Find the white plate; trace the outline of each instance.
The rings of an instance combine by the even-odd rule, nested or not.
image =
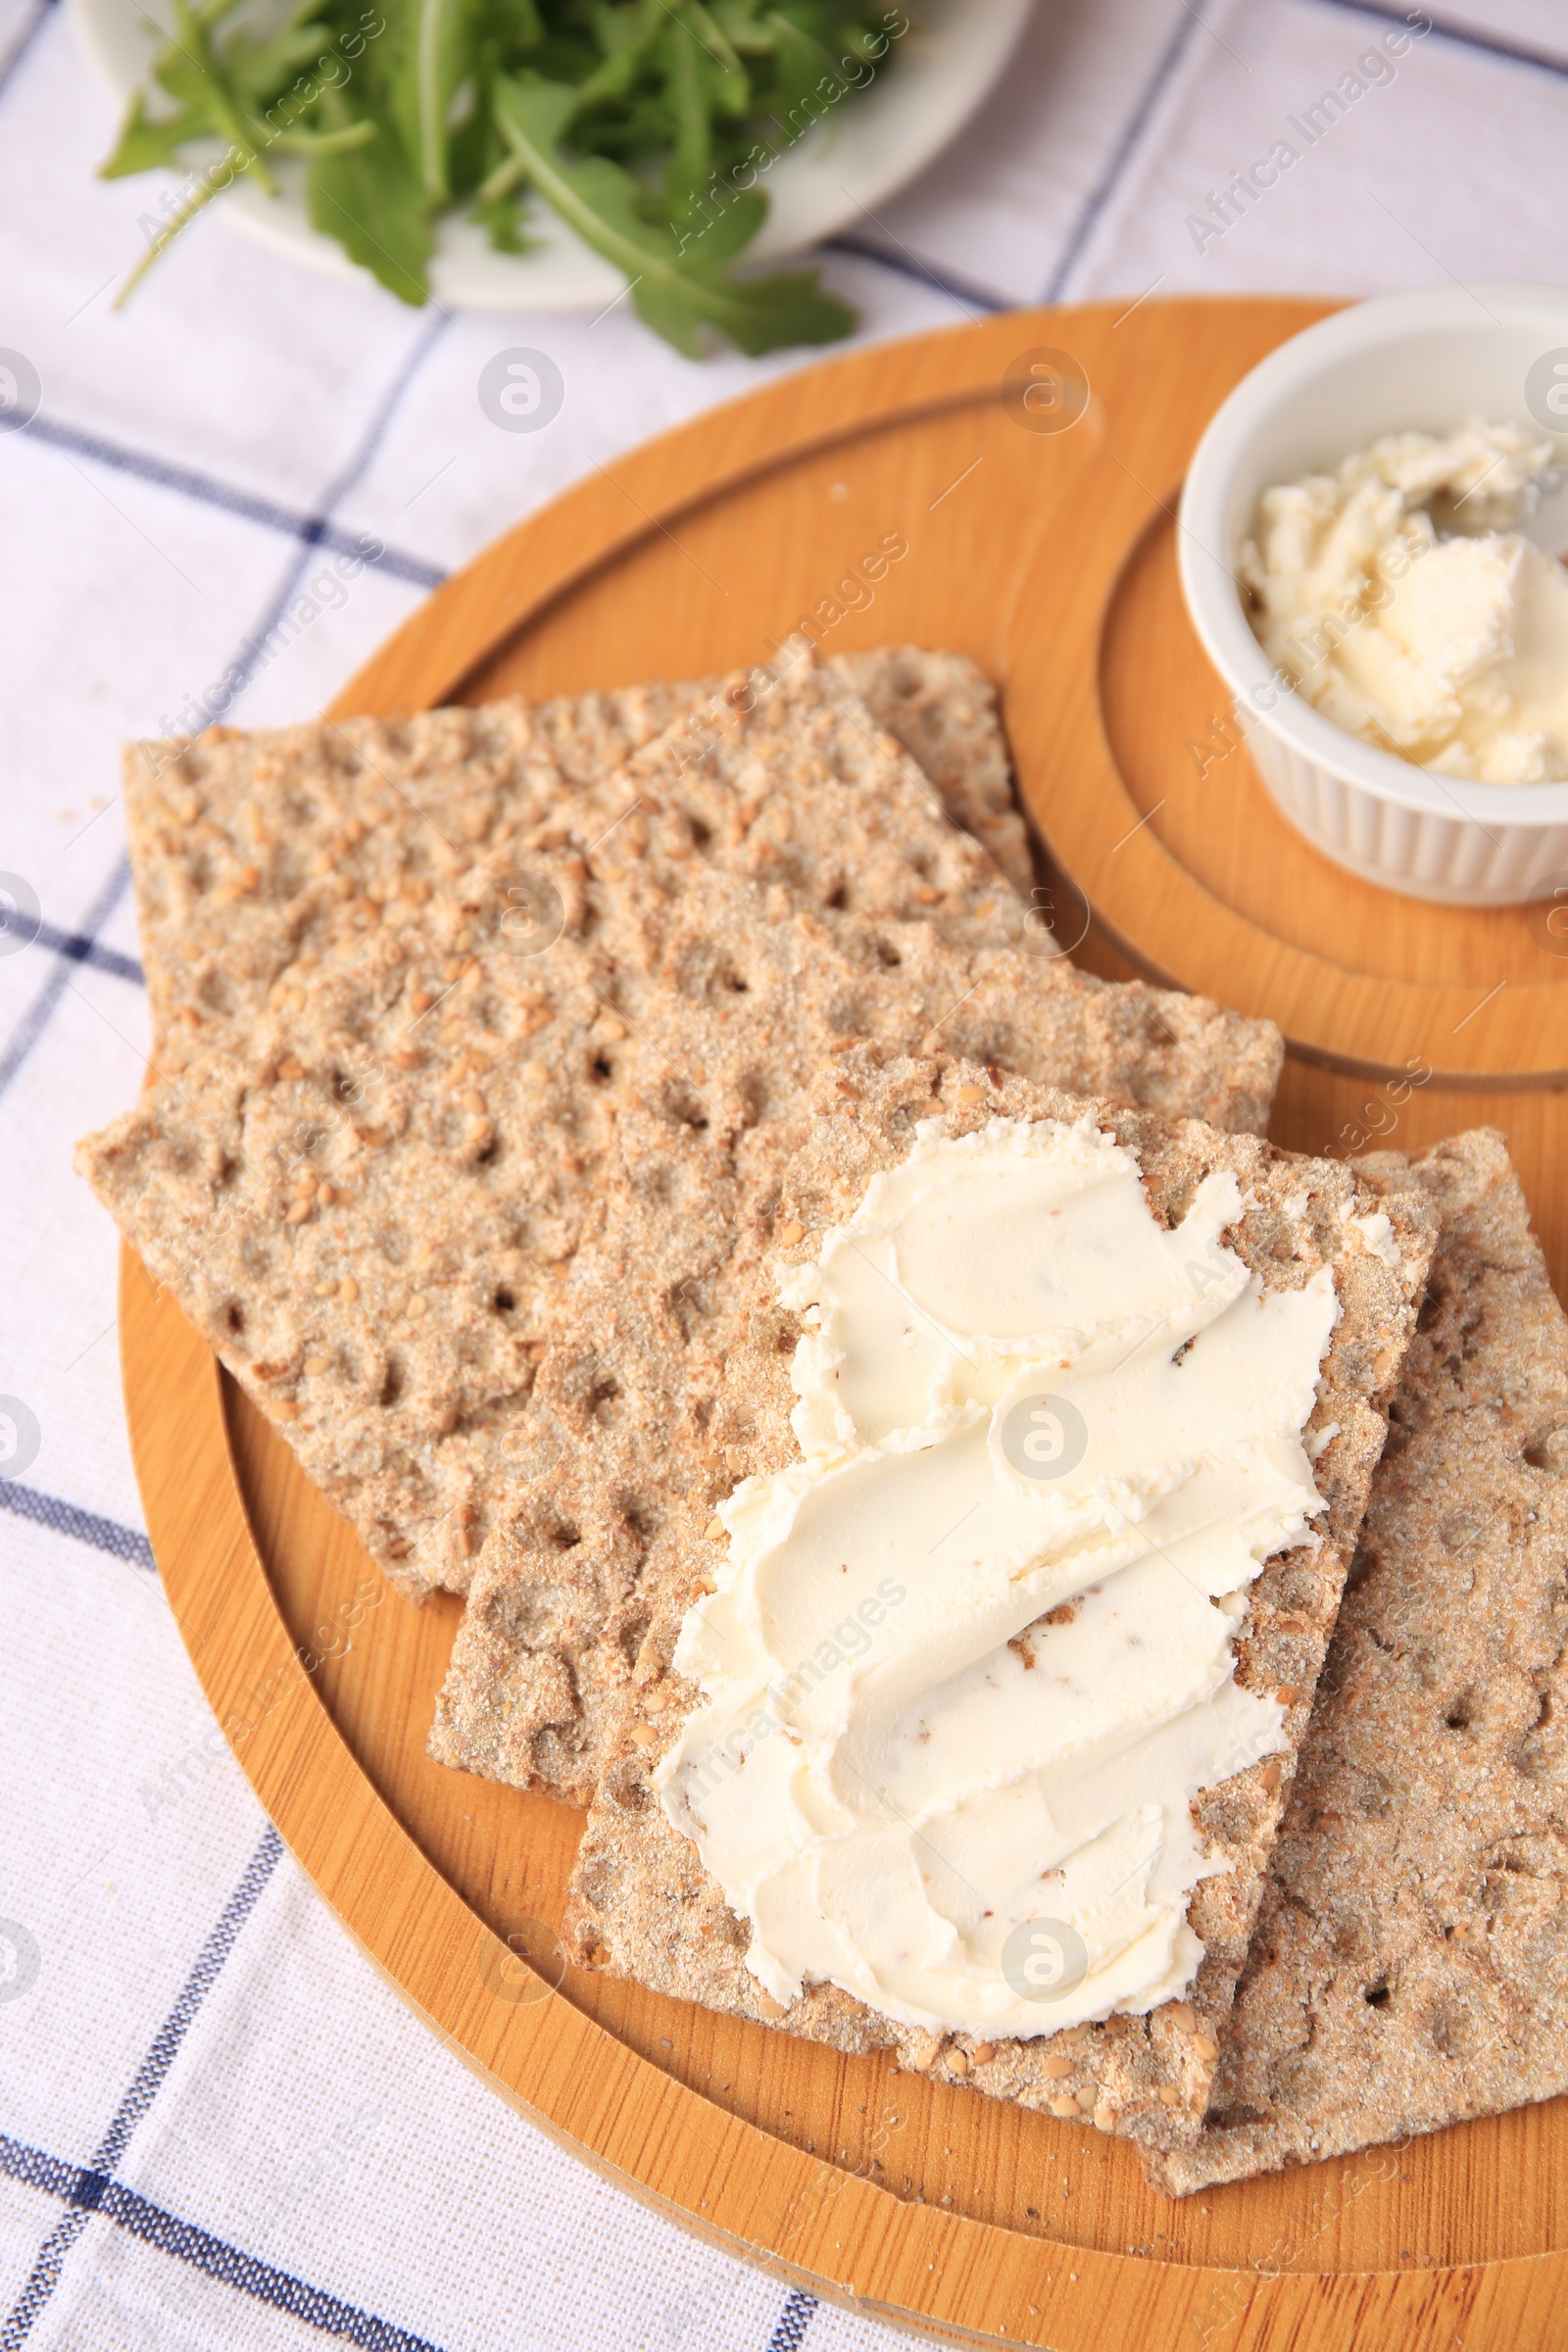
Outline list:
[[[852,98],[788,151],[768,174],[769,215],[744,261],[769,261],[802,251],[857,222],[927,164],[966,122],[1003,72],[1034,0],[910,0],[920,22],[892,45],[870,89]],[[456,215],[440,221],[429,273],[432,294],[446,306],[481,310],[564,311],[601,308],[624,286],[625,278],[542,206],[534,206],[527,226],[540,245],[520,257],[496,252],[480,227]],[[343,280],[366,276],[336,241],[312,227],[304,206],[304,164],[295,158],[273,167],[281,191],[275,198],[247,183],[222,194],[214,208],[236,227],[275,252]],[[145,78],[157,45],[148,25],[166,28],[173,14],[167,0],[71,0],[70,14],[77,44],[118,108]]]

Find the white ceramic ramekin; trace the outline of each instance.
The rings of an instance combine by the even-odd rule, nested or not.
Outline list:
[[[1229,689],[1263,781],[1286,815],[1314,845],[1344,866],[1396,892],[1452,904],[1507,906],[1549,894],[1568,868],[1568,783],[1500,787],[1441,778],[1348,735],[1277,680],[1245,613],[1233,574],[1262,490],[1332,466],[1381,435],[1404,428],[1443,434],[1477,416],[1543,427],[1543,390],[1560,358],[1568,383],[1568,289],[1485,282],[1380,297],[1335,315],[1282,345],[1247,376],[1216,413],[1194,455],[1180,508],[1179,560],[1186,604],[1204,648]],[[1554,554],[1568,546],[1567,483],[1521,527]]]

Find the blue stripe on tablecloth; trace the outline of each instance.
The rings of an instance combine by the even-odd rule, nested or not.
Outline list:
[[[70,960],[83,960],[58,957],[45,983],[22,1016],[0,1059],[0,1098],[5,1095],[45,1030],[69,983]],[[100,894],[89,908],[79,938],[92,945],[120,902],[129,882],[129,863],[122,855]]]
[[[190,2025],[278,1862],[283,1849],[277,1831],[270,1823],[219,1920],[209,1936],[183,1986],[131,2083],[93,2160],[93,2170],[108,2171],[117,2164],[127,2140],[158,2092]]]
[[[997,313],[1012,307],[1005,301],[931,267],[907,249],[894,252],[845,236],[839,236],[826,241],[821,250],[840,253],[876,264],[934,290],[965,309],[978,308],[988,313]]]
[[[204,1999],[282,1854],[282,1841],[270,1823],[216,1925],[210,1933],[185,1983],[129,2085],[89,2166],[73,2176],[79,2181],[107,2176],[119,2161],[128,2139],[154,2100]],[[0,2336],[0,2352],[18,2352],[53,2293],[66,2259],[93,2212],[103,2206],[106,2181],[89,2202],[74,2194],[66,2213],[48,2236]]]
[[[0,62],[0,98],[3,98],[10,81],[24,60],[45,24],[54,12],[55,0],[39,0],[32,13]]]
[[[359,449],[330,487],[323,502],[323,513],[328,514],[362,479],[378,451],[392,417],[407,389],[436,342],[451,323],[451,315],[441,311],[428,324],[403,364],[376,410]],[[311,561],[315,543],[304,541],[258,627],[247,638],[231,670],[239,672],[232,693],[237,699],[256,672],[268,635],[278,624]]]
[[[56,448],[297,540],[309,548],[362,557],[361,534],[348,533],[330,520],[330,509],[342,495],[344,484],[333,487],[316,514],[294,510],[230,485],[199,469],[177,466],[83,430],[57,422],[39,414],[23,430],[42,445]],[[431,590],[447,576],[443,569],[396,548],[386,547],[373,562],[376,569]],[[416,365],[432,339],[427,335],[414,353]],[[350,468],[354,479],[363,468],[357,465]]]
[[[798,2352],[818,2307],[818,2299],[807,2290],[797,2288],[791,2291],[782,2309],[765,2352]]]
[[[100,946],[95,940],[78,933],[62,933],[49,923],[42,923],[36,935],[34,943],[70,960],[84,963],[139,985],[143,983],[144,975],[139,961],[119,952]]]
[[[1181,1],[1183,11],[1173,32],[1138,97],[1101,177],[1084,202],[1068,233],[1041,299],[1046,303],[1059,302],[1074,268],[1137,151],[1158,99],[1180,65],[1196,32],[1204,28],[1200,15]]]
[[[1080,210],[1041,298],[1046,303],[1059,302],[1079,258],[1140,146],[1157,101],[1182,61],[1197,30],[1203,28],[1201,16],[1183,2],[1184,12],[1130,115],[1102,174]],[[1423,8],[1433,34],[1477,52],[1561,76],[1568,75],[1568,64],[1544,53],[1435,17]],[[1397,24],[1407,24],[1411,13],[1376,0],[1305,0],[1305,5],[1327,7]]]
[[[1408,25],[1412,14],[1426,16],[1432,33],[1458,46],[1562,77],[1568,77],[1568,61],[1433,15],[1430,10],[1407,11],[1399,6],[1381,5],[1379,0],[1309,0],[1310,5],[1325,7],[1400,25]]]
[[[29,1520],[102,1551],[151,1570],[157,1568],[148,1538],[140,1531],[90,1512],[68,1501],[13,1481],[0,1481],[0,1509]]]
[[[235,675],[235,695],[256,673],[265,642],[297,588],[317,545],[324,544],[332,510],[360,481],[381,445],[395,410],[437,339],[452,321],[443,311],[432,319],[403,363],[373,414],[358,450],[329,487],[319,516],[301,520],[300,546],[258,628],[249,633],[228,672]],[[57,958],[54,970],[19,1023],[0,1059],[0,1098],[5,1094],[46,1029],[69,981],[69,959]],[[122,857],[98,900],[90,907],[79,937],[93,946],[130,880],[128,862]],[[33,430],[39,419],[24,429]]]
[[[233,2288],[368,2352],[437,2352],[437,2347],[256,2258],[119,2183],[103,2171],[73,2167],[44,2152],[0,2133],[0,2173],[64,2201],[78,2231],[95,2212],[144,2242]],[[4,2344],[23,2341],[6,2333]]]
[[[1070,274],[1137,151],[1158,99],[1179,66],[1201,20],[1196,10],[1186,8],[1137,101],[1100,179],[1078,211],[1041,299],[1045,303],[1060,302]],[[895,254],[848,237],[833,238],[826,249],[872,261],[929,286],[957,302],[995,312],[1010,307],[976,288],[932,269],[913,253]],[[1435,17],[1423,9],[1433,34],[1473,51],[1563,77],[1568,75],[1568,61]],[[1303,5],[1327,8],[1399,25],[1407,25],[1410,12],[1380,0],[1300,0]]]

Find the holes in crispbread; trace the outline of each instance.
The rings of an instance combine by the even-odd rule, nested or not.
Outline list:
[[[696,1133],[708,1130],[710,1122],[700,1099],[688,1086],[677,1080],[665,1089],[665,1108],[672,1119]]]
[[[1358,1545],[1353,1555],[1347,1577],[1345,1590],[1348,1594],[1360,1589],[1381,1564],[1380,1555],[1373,1547],[1363,1544]]]

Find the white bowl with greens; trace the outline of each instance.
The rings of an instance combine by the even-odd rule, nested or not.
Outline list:
[[[368,270],[403,300],[476,309],[601,310],[624,291],[650,325],[692,354],[714,332],[750,351],[833,340],[853,326],[853,315],[807,271],[758,276],[750,265],[778,260],[857,223],[953,138],[1000,75],[1033,0],[912,0],[909,11],[874,0],[618,0],[588,10],[568,0],[318,0],[287,9],[268,0],[70,0],[77,43],[126,119],[108,172],[172,170],[146,252],[126,262],[133,281],[194,213],[216,198],[235,226],[289,258],[347,278]]]

